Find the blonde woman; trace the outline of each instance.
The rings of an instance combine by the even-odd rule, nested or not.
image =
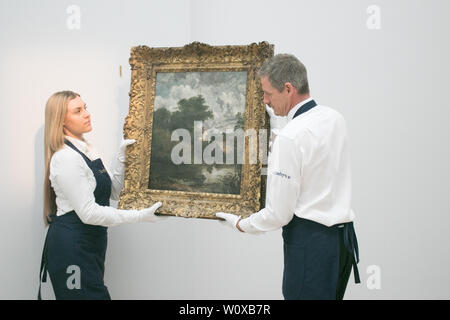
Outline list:
[[[155,216],[155,212],[161,205],[161,201],[149,208],[140,210],[120,210],[109,206],[110,198],[117,200],[123,185],[123,177],[126,147],[136,140],[123,140],[119,149],[116,168],[109,174],[92,145],[83,138],[83,134],[92,130],[89,112],[79,94],[71,91],[63,91],[53,94],[47,101],[45,113],[45,171],[44,194],[44,224],[49,225],[42,257],[40,279],[45,282],[48,269],[56,299],[111,299],[104,281],[104,263],[107,244],[107,227],[143,221],[154,222],[163,218]],[[78,279],[68,279],[77,271]],[[39,285],[38,299],[41,298]]]

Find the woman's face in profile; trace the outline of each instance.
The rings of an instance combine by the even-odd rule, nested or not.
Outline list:
[[[69,101],[64,121],[64,133],[69,136],[82,140],[82,135],[92,130],[90,118],[90,114],[87,110],[86,105],[80,97],[77,97]]]

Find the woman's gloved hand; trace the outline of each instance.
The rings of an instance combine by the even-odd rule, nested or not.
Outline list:
[[[136,142],[136,140],[134,139],[122,139],[121,143],[120,143],[118,155],[118,160],[123,163],[127,162],[126,161],[126,150],[127,146],[132,144]]]
[[[158,202],[149,208],[142,209],[138,211],[138,213],[140,218],[139,220],[143,222],[155,222],[163,220],[167,218],[167,216],[159,216],[155,215],[156,210],[160,207],[162,206],[162,202]]]

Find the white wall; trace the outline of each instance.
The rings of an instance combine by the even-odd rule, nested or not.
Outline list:
[[[153,47],[178,46],[197,41],[213,45],[253,43],[266,40],[275,45],[275,53],[292,52],[307,65],[312,93],[317,102],[336,108],[345,115],[350,132],[353,170],[353,205],[357,215],[356,226],[361,252],[360,271],[363,283],[357,287],[350,278],[346,297],[352,299],[413,299],[450,298],[449,215],[449,130],[445,123],[450,115],[446,93],[449,82],[449,65],[450,1],[401,0],[239,1],[234,0],[110,1],[24,1],[0,0],[0,98],[1,202],[3,209],[0,219],[0,299],[35,299],[40,259],[45,232],[42,222],[43,142],[44,107],[46,99],[55,91],[69,89],[79,92],[90,108],[94,130],[88,137],[98,146],[106,163],[111,163],[119,143],[124,119],[128,111],[129,69],[129,48],[141,44]],[[197,219],[169,218],[162,223],[129,225],[110,228],[105,281],[114,299],[281,299],[282,243],[280,231],[256,237],[236,233],[214,221]],[[66,8],[73,3],[81,8],[81,30],[68,30]],[[370,5],[378,5],[381,11],[381,30],[369,30],[366,23],[370,15],[366,11]],[[373,264],[381,269],[381,289],[370,290],[366,283],[370,275],[365,272]],[[50,285],[45,283],[43,296],[53,298]],[[123,77],[119,76],[119,65],[123,68]]]

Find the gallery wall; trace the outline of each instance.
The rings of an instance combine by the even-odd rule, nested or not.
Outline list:
[[[40,258],[46,230],[42,222],[43,144],[44,107],[48,97],[56,91],[68,89],[79,92],[91,111],[93,130],[87,136],[97,147],[108,165],[112,165],[122,134],[123,123],[128,111],[128,94],[130,82],[129,55],[131,46],[176,47],[196,41],[216,45],[233,45],[264,41],[274,44],[276,53],[292,53],[304,62],[308,70],[312,96],[320,103],[336,109],[345,116],[350,135],[353,183],[353,206],[357,217],[355,223],[360,249],[360,270],[362,283],[356,286],[350,278],[346,299],[417,299],[450,298],[449,245],[450,202],[448,196],[450,176],[449,129],[446,122],[450,115],[446,94],[450,70],[449,21],[450,3],[445,0],[377,0],[263,1],[209,0],[100,1],[0,0],[0,134],[1,166],[0,263],[0,299],[34,299],[37,293]],[[217,221],[171,217],[160,223],[143,223],[109,228],[105,281],[113,299],[282,299],[281,286],[283,263],[281,230],[257,236],[237,233]],[[43,285],[43,298],[54,299],[51,287],[49,283]]]

